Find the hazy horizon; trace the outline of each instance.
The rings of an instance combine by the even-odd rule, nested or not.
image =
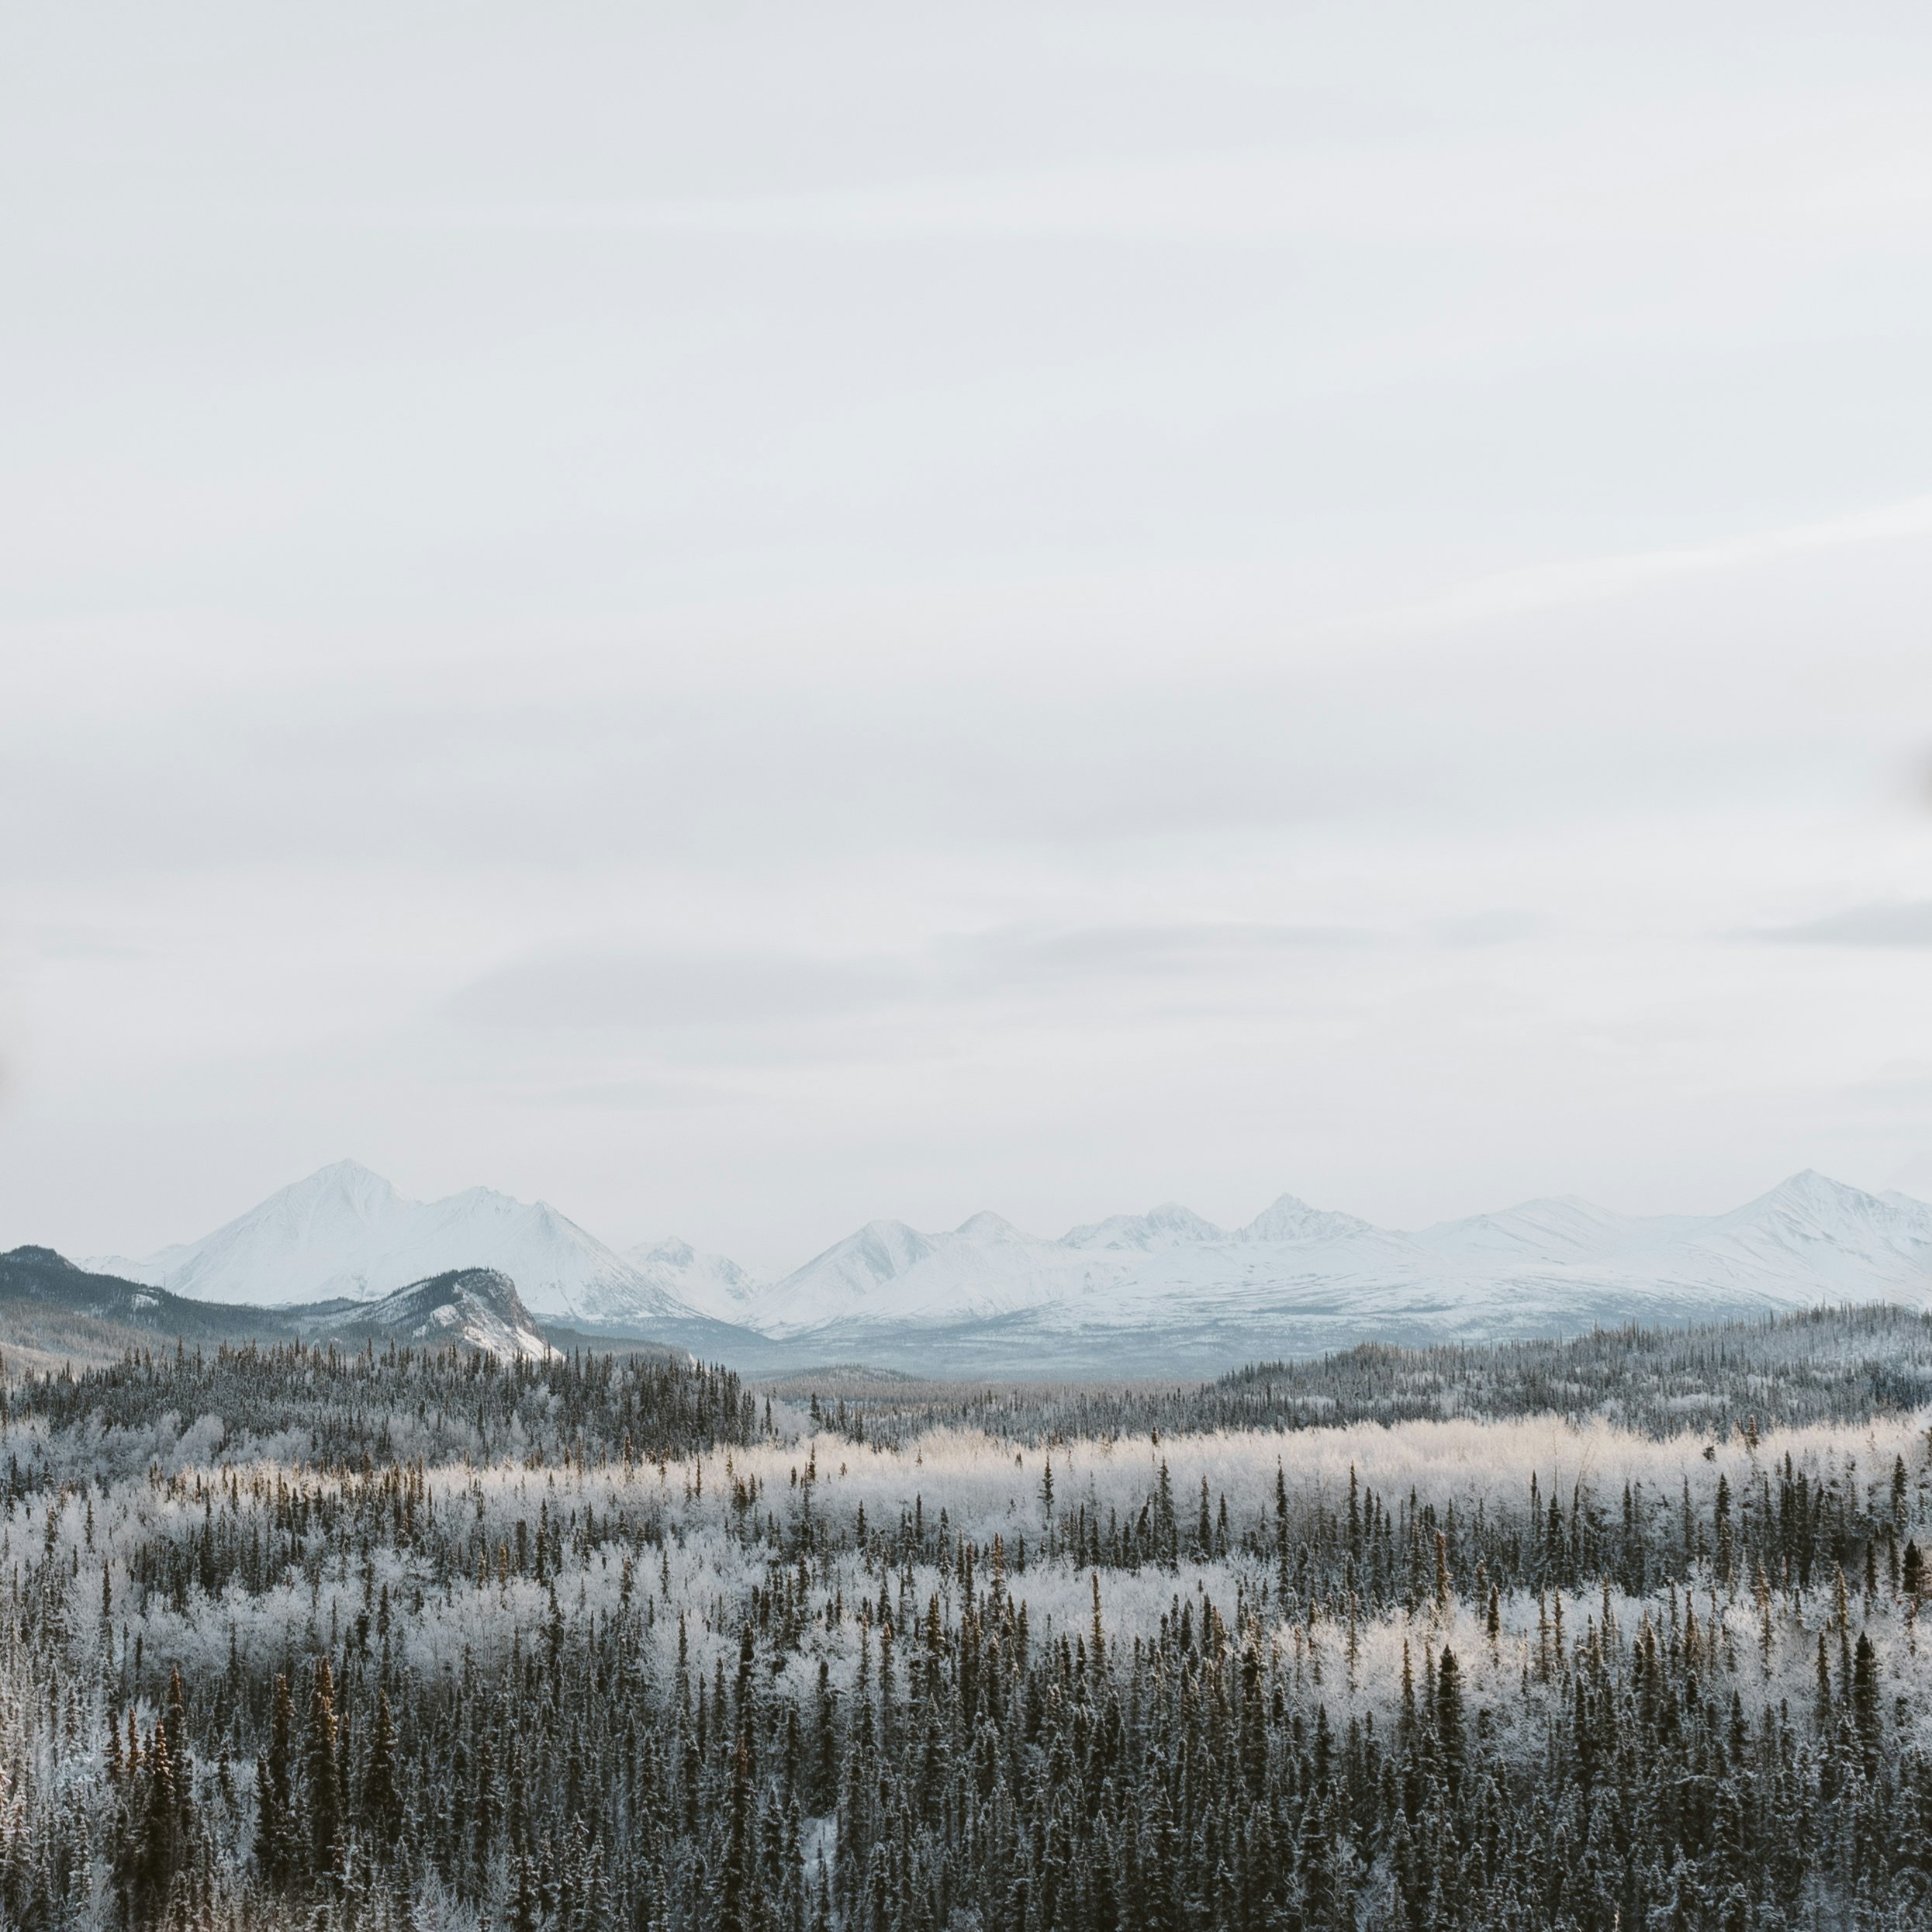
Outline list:
[[[416,1204],[436,1204],[435,1201],[348,1156],[286,1183],[257,1201],[247,1201],[219,1222],[138,1252],[116,1254],[99,1249],[76,1249],[67,1258],[102,1266],[113,1262],[147,1263],[173,1249],[188,1247],[287,1193],[295,1192],[347,1166],[375,1177],[391,1186],[399,1200]],[[1430,1229],[1509,1212],[1553,1199],[1575,1201],[1633,1220],[1713,1218],[1763,1198],[1809,1170],[1767,1182],[1746,1198],[1670,1214],[1626,1204],[1610,1204],[1578,1195],[1524,1198],[1472,1206],[1433,1222],[1388,1227],[1388,1232],[1426,1232]],[[994,1203],[984,1203],[949,1227],[956,1232],[985,1215],[995,1216],[1031,1240],[1060,1241],[1111,1218],[1146,1215],[1177,1206],[1199,1214],[1196,1203],[1170,1198],[1119,1204],[1088,1218],[1044,1229],[1018,1224]],[[773,1261],[752,1256],[728,1239],[721,1249],[689,1242],[698,1253],[715,1254],[741,1264],[751,1261],[753,1278],[769,1282],[821,1256],[846,1238],[876,1222],[905,1221],[887,1208],[865,1218],[820,1249]],[[547,1200],[537,1204],[548,1207],[621,1254],[689,1239],[678,1228],[668,1226],[634,1239],[613,1239],[572,1212],[567,1202]],[[1872,1191],[1897,1191],[1932,1204],[1932,1162],[1908,1162]],[[1289,1187],[1230,1214],[1201,1215],[1222,1234],[1235,1235],[1284,1198],[1302,1199]],[[476,1191],[509,1195],[486,1180],[474,1182],[444,1200]],[[1346,1204],[1319,1200],[1304,1202],[1317,1211],[1352,1214]],[[919,1230],[929,1235],[943,1231],[930,1225]]]
[[[1288,17],[1264,9],[752,12],[437,10],[400,4],[298,17],[212,6],[16,16],[0,24],[0,1242],[137,1256],[200,1235],[346,1149],[419,1199],[481,1182],[559,1208],[619,1246],[669,1232],[769,1269],[884,1214],[942,1229],[988,1205],[1023,1226],[1066,1226],[1168,1198],[1243,1218],[1281,1191],[1404,1228],[1552,1194],[1646,1212],[1712,1211],[1809,1167],[1872,1189],[1932,1152],[1932,19],[1890,13],[1858,33],[1796,11],[1560,19],[1529,8]]]

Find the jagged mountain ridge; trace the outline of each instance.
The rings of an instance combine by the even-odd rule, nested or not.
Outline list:
[[[1175,1203],[1075,1228],[1057,1240],[1033,1236],[989,1212],[937,1233],[887,1218],[871,1222],[776,1281],[762,1285],[736,1263],[672,1239],[620,1255],[554,1211],[477,1189],[425,1208],[403,1201],[378,1177],[345,1163],[280,1194],[202,1242],[154,1259],[168,1284],[240,1283],[251,1262],[278,1284],[341,1282],[352,1249],[357,1291],[461,1267],[491,1267],[512,1278],[527,1308],[609,1333],[651,1336],[725,1360],[853,1360],[977,1374],[1182,1372],[1378,1339],[1410,1341],[1571,1333],[1598,1324],[1716,1319],[1858,1300],[1932,1307],[1932,1207],[1904,1193],[1874,1195],[1807,1172],[1727,1215],[1625,1216],[1571,1198],[1544,1199],[1410,1232],[1388,1229],[1284,1195],[1243,1227],[1225,1230]],[[410,1265],[441,1246],[442,1269]]]
[[[1624,1217],[1570,1199],[1542,1201],[1409,1232],[1384,1230],[1285,1198],[1242,1229],[1226,1232],[1172,1206],[1075,1230],[1058,1242],[1026,1237],[1005,1226],[990,1240],[971,1222],[949,1234],[924,1235],[894,1223],[873,1223],[772,1287],[756,1310],[769,1332],[836,1336],[890,1323],[936,1326],[1022,1316],[1034,1330],[1158,1329],[1228,1323],[1262,1342],[1273,1322],[1320,1332],[1327,1346],[1394,1329],[1405,1334],[1468,1335],[1556,1331],[1602,1321],[1771,1312],[1852,1298],[1932,1306],[1932,1208],[1903,1194],[1878,1197],[1806,1173],[1731,1213],[1711,1217]]]

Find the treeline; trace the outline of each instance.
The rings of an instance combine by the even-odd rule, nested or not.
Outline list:
[[[480,1350],[358,1350],[294,1343],[131,1353],[114,1366],[26,1377],[0,1390],[0,1443],[7,1502],[47,1484],[200,1462],[263,1457],[324,1468],[527,1457],[540,1461],[679,1457],[753,1439],[762,1426],[759,1405],[734,1373],[660,1354],[571,1353],[544,1361],[503,1361]]]
[[[1537,1415],[1605,1419],[1656,1437],[1702,1432],[1708,1439],[1754,1427],[1761,1431],[1905,1413],[1932,1402],[1932,1315],[1885,1306],[1818,1310],[1758,1321],[1682,1328],[1602,1330],[1571,1339],[1400,1349],[1374,1343],[1309,1360],[1259,1363],[1201,1384],[1023,1383],[965,1388],[828,1372],[822,1398],[809,1372],[773,1385],[853,1439],[902,1444],[931,1426],[969,1426],[1022,1442],[1236,1429],[1276,1431],[1467,1415],[1489,1420]]]

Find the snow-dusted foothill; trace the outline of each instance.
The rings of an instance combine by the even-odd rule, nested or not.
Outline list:
[[[291,1309],[289,1317],[303,1339],[390,1342],[418,1348],[457,1346],[482,1351],[500,1360],[543,1360],[555,1353],[523,1304],[510,1277],[493,1269],[473,1268],[448,1272],[369,1301],[342,1300]]]

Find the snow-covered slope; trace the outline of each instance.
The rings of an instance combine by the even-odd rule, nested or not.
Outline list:
[[[1222,1231],[1180,1204],[1169,1202],[1139,1215],[1115,1215],[1097,1224],[1076,1227],[1063,1237],[1063,1246],[1081,1249],[1144,1252],[1218,1242],[1225,1238]]]
[[[1573,1197],[1533,1200],[1505,1210],[1435,1225],[1415,1237],[1429,1252],[1448,1260],[1481,1265],[1505,1265],[1522,1260],[1572,1263],[1609,1256],[1633,1249],[1654,1237],[1666,1237],[1686,1224],[1668,1218],[1647,1221],[1615,1214]]]
[[[969,1320],[1005,1314],[1077,1292],[1082,1278],[1094,1273],[1084,1256],[1063,1245],[1025,1235],[994,1214],[981,1212],[951,1232],[926,1234],[894,1220],[871,1222],[755,1298],[743,1318],[769,1333],[788,1335],[842,1321],[933,1322]],[[1122,1270],[1103,1262],[1101,1272],[1111,1281]]]
[[[198,1242],[161,1251],[129,1274],[194,1298],[279,1306],[336,1297],[366,1298],[455,1270],[493,1267],[513,1281],[525,1305],[538,1313],[601,1320],[690,1319],[693,1312],[658,1287],[645,1273],[544,1203],[528,1204],[482,1187],[425,1204],[403,1199],[384,1179],[347,1160],[296,1183]],[[130,1274],[122,1263],[110,1271]]]
[[[655,1244],[643,1244],[626,1251],[624,1258],[651,1288],[669,1301],[716,1320],[733,1322],[746,1322],[760,1292],[761,1284],[729,1258],[696,1249],[689,1243],[673,1236]]]
[[[85,1264],[201,1299],[280,1303],[312,1295],[325,1281],[331,1294],[365,1291],[357,1272],[369,1255],[403,1232],[410,1208],[385,1179],[352,1161],[342,1161],[285,1188],[199,1241],[173,1245],[143,1259],[101,1256]]]
[[[401,1346],[439,1349],[453,1346],[481,1350],[504,1360],[544,1360],[554,1353],[536,1326],[509,1276],[492,1269],[474,1268],[444,1273],[372,1301],[336,1301],[290,1311],[290,1320],[308,1339],[392,1340]]]
[[[1891,1297],[1923,1306],[1932,1295],[1932,1207],[1905,1194],[1871,1195],[1809,1171],[1792,1177],[1765,1195],[1734,1211],[1701,1223],[1678,1223],[1676,1238],[1663,1246],[1671,1272],[1686,1281],[1761,1285],[1775,1282],[1808,1301]]]
[[[1292,1194],[1284,1194],[1237,1232],[1236,1239],[1250,1242],[1294,1242],[1347,1238],[1376,1232],[1370,1223],[1345,1214],[1314,1208]]]

